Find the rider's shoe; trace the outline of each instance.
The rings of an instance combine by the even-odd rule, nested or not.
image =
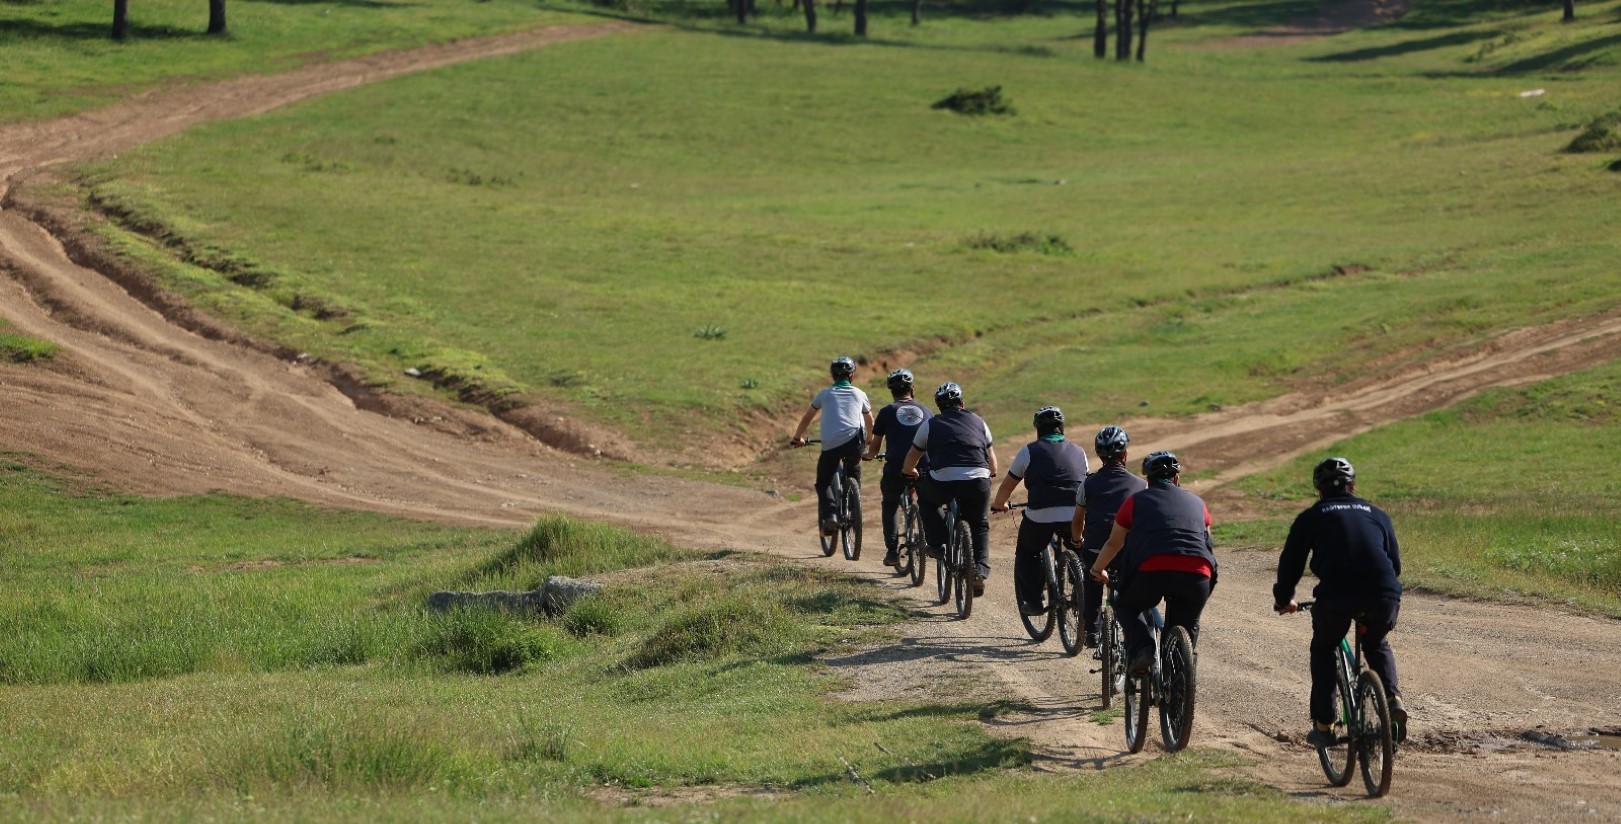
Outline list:
[[[944,551],[942,547],[930,545],[925,547],[925,554],[930,558],[937,560],[944,560]]]
[[[889,549],[883,560],[883,565],[891,567],[899,567],[900,561],[898,550],[894,549]]]
[[[821,531],[824,536],[831,536],[836,534],[838,529],[838,524],[835,518],[825,518],[821,523]]]
[[[1028,617],[1032,617],[1044,615],[1047,611],[1046,607],[1038,602],[1025,602],[1020,604],[1020,608],[1021,614]]]
[[[1390,695],[1389,700],[1389,710],[1394,731],[1396,743],[1400,743],[1406,739],[1409,715],[1402,699],[1399,695]]]
[[[1333,747],[1337,743],[1331,726],[1326,726],[1314,722],[1312,728],[1305,737],[1306,743],[1310,746],[1321,749]]]
[[[1154,664],[1154,654],[1151,649],[1139,651],[1131,656],[1128,666],[1127,671],[1133,678],[1140,678],[1148,674]]]
[[[972,579],[973,592],[975,597],[982,597],[985,590],[985,579],[976,574]]]
[[[1100,640],[1097,632],[1088,631],[1084,634],[1082,646],[1095,649],[1099,647]]]

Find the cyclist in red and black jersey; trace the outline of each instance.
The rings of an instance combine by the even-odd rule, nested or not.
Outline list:
[[[1110,579],[1109,569],[1119,555],[1114,606],[1124,632],[1129,671],[1138,676],[1147,672],[1155,659],[1149,613],[1162,599],[1166,602],[1166,625],[1184,627],[1197,646],[1200,617],[1216,580],[1217,568],[1210,532],[1211,517],[1204,501],[1179,485],[1180,463],[1171,452],[1154,452],[1144,460],[1142,469],[1149,486],[1126,500],[1119,509],[1110,536],[1092,570],[1093,578],[1103,583]]]
[[[879,411],[872,429],[872,438],[863,457],[866,461],[875,459],[886,441],[885,462],[880,480],[881,512],[886,550],[884,566],[899,566],[899,539],[903,528],[898,515],[906,483],[910,480],[901,471],[917,428],[932,416],[928,409],[914,399],[914,374],[906,369],[897,369],[889,373],[887,380],[894,402]],[[921,471],[927,471],[927,457],[920,461]]]

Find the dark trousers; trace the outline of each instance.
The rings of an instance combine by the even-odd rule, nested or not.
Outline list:
[[[991,489],[990,478],[940,482],[925,474],[919,478],[919,494],[925,505],[921,509],[926,538],[933,547],[944,547],[946,539],[945,508],[952,499],[958,501],[959,517],[968,523],[978,575],[982,578],[988,578],[990,573],[988,544]]]
[[[1361,637],[1362,653],[1370,669],[1380,676],[1388,694],[1400,695],[1393,651],[1387,637],[1397,624],[1400,599],[1377,599],[1359,604],[1332,604],[1319,600],[1312,609],[1313,635],[1310,645],[1310,667],[1312,682],[1309,707],[1312,719],[1321,723],[1333,723],[1338,714],[1334,698],[1337,682],[1336,651],[1354,621],[1360,620],[1365,631]]]
[[[897,551],[899,544],[899,539],[904,529],[900,508],[905,489],[910,480],[901,473],[901,461],[886,461],[880,480],[881,504],[881,514],[886,550]]]
[[[1132,660],[1142,651],[1152,651],[1154,642],[1152,637],[1149,611],[1163,599],[1166,605],[1165,616],[1166,626],[1184,626],[1196,647],[1198,639],[1200,617],[1210,594],[1211,578],[1190,572],[1154,571],[1131,573],[1122,589],[1117,592],[1114,608],[1125,636],[1127,660]]]
[[[1045,603],[1046,581],[1046,571],[1040,559],[1043,549],[1055,533],[1067,542],[1070,538],[1070,522],[1039,523],[1025,517],[1021,521],[1016,543],[1014,574],[1019,589],[1032,604],[1039,605]],[[1054,563],[1060,561],[1055,554]]]
[[[1099,624],[1104,586],[1090,578],[1090,571],[1100,555],[1102,550],[1082,548],[1077,553],[1083,565],[1082,624],[1085,632],[1102,634],[1103,628]]]
[[[818,459],[815,487],[820,503],[819,511],[821,520],[832,518],[836,510],[837,501],[833,500],[828,491],[837,466],[842,462],[846,478],[859,481],[861,474],[861,456],[865,448],[860,438],[855,438],[843,445],[822,451]]]

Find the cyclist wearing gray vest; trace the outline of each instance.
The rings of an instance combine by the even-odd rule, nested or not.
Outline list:
[[[990,479],[999,472],[991,432],[982,418],[964,408],[962,388],[957,384],[949,381],[936,389],[935,400],[940,413],[921,424],[915,435],[902,472],[909,477],[919,477],[917,463],[927,454],[930,469],[919,481],[919,495],[926,505],[921,508],[926,539],[935,558],[942,557],[947,531],[943,509],[953,500],[958,501],[959,517],[968,522],[975,556],[976,575],[973,584],[976,596],[982,594],[984,581],[990,574],[988,546],[989,530]]]
[[[1299,610],[1293,594],[1310,556],[1310,567],[1318,579],[1312,613],[1313,635],[1309,648],[1312,683],[1309,707],[1313,725],[1306,742],[1314,746],[1332,746],[1337,648],[1354,621],[1362,623],[1362,648],[1369,668],[1379,675],[1389,696],[1391,714],[1399,737],[1405,737],[1408,715],[1398,687],[1395,657],[1387,636],[1397,624],[1402,592],[1399,547],[1391,520],[1385,512],[1355,495],[1356,470],[1346,459],[1328,458],[1314,468],[1313,483],[1321,499],[1296,516],[1279,559],[1274,595],[1276,611],[1284,615]]]
[[[1074,535],[1080,536],[1080,558],[1085,568],[1092,568],[1112,532],[1117,512],[1127,498],[1147,487],[1147,482],[1129,471],[1125,465],[1128,455],[1129,436],[1119,426],[1105,426],[1094,437],[1094,449],[1103,465],[1098,471],[1087,476],[1077,495],[1071,528]],[[1098,625],[1103,587],[1089,586],[1084,588],[1082,602],[1083,645],[1096,650],[1101,629]]]
[[[842,462],[847,477],[859,483],[861,475],[860,461],[865,443],[874,423],[870,403],[866,394],[851,384],[856,364],[850,357],[839,357],[830,364],[830,373],[835,383],[816,394],[798,425],[790,443],[795,448],[806,445],[805,432],[819,411],[822,416],[820,430],[822,451],[818,461],[815,486],[820,504],[819,511],[820,527],[824,535],[832,535],[838,529],[834,517],[837,505],[828,492],[836,468]]]
[[[1197,647],[1200,617],[1213,587],[1217,566],[1212,550],[1209,511],[1200,497],[1179,487],[1180,464],[1171,452],[1154,452],[1143,461],[1143,474],[1150,486],[1126,499],[1118,510],[1111,534],[1091,572],[1100,583],[1110,580],[1109,569],[1117,557],[1114,608],[1125,635],[1128,670],[1135,676],[1146,674],[1155,659],[1149,613],[1163,599],[1166,604],[1166,625],[1184,627]]]
[[[1027,600],[1018,606],[1026,616],[1044,614],[1045,572],[1040,563],[1041,552],[1055,533],[1068,545],[1072,539],[1070,527],[1077,490],[1088,475],[1086,452],[1064,438],[1064,415],[1058,407],[1046,406],[1036,412],[1032,421],[1039,437],[1017,453],[997,491],[990,509],[1000,512],[1009,511],[1008,498],[1022,480],[1027,488],[1027,504],[1017,537],[1014,572],[1018,587]]]

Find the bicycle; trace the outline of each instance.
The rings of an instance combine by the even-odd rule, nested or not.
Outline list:
[[[1054,534],[1043,548],[1040,560],[1046,583],[1046,610],[1038,616],[1025,615],[1022,607],[1028,600],[1016,573],[1014,579],[1016,600],[1020,607],[1020,617],[1027,632],[1036,643],[1043,642],[1051,636],[1055,623],[1058,628],[1062,645],[1067,656],[1075,656],[1081,648],[1081,590],[1078,582],[1084,577],[1078,556],[1066,546],[1060,535]],[[1009,504],[1009,510],[1027,508],[1029,503]]]
[[[1340,712],[1333,727],[1334,745],[1317,748],[1320,764],[1330,784],[1338,788],[1349,784],[1354,767],[1359,761],[1365,786],[1370,797],[1381,797],[1388,793],[1393,777],[1394,760],[1401,733],[1392,722],[1387,695],[1381,677],[1367,666],[1362,654],[1361,637],[1365,631],[1359,620],[1351,633],[1356,642],[1342,637],[1337,652],[1335,693]],[[1298,611],[1310,611],[1315,601],[1298,602]]]
[[[922,530],[916,483],[914,479],[906,479],[903,489],[900,507],[903,528],[900,536],[900,564],[896,569],[896,576],[910,576],[910,585],[916,587],[922,584],[926,575],[926,548]],[[886,455],[878,455],[875,460],[885,461]],[[883,528],[888,529],[887,523]]]
[[[1166,750],[1173,753],[1185,748],[1190,738],[1196,700],[1196,664],[1191,637],[1182,626],[1166,627],[1158,608],[1150,609],[1151,636],[1154,640],[1155,656],[1148,672],[1139,677],[1126,670],[1122,627],[1113,606],[1116,594],[1111,580],[1099,622],[1106,636],[1101,642],[1103,707],[1108,709],[1113,694],[1123,693],[1125,698],[1124,716],[1126,740],[1129,752],[1139,753],[1146,744],[1149,709],[1159,707],[1161,733]]]
[[[817,530],[823,557],[831,557],[835,550],[842,547],[844,558],[850,561],[859,560],[862,547],[862,531],[860,484],[859,479],[846,477],[842,461],[836,466],[827,491],[834,503],[834,517],[837,527],[835,535],[828,535],[823,532],[818,518]],[[821,443],[820,439],[805,440],[805,445]]]
[[[975,575],[975,565],[969,525],[960,516],[958,502],[954,498],[947,504],[946,519],[947,538],[944,556],[936,565],[937,603],[943,604],[954,596],[959,619],[967,619],[971,613],[975,595],[972,582]]]
[[[1115,590],[1111,571],[1111,582],[1106,586],[1100,609],[1097,627],[1100,640],[1094,657],[1101,662],[1099,668],[1091,672],[1102,674],[1100,692],[1102,709],[1110,709],[1114,696],[1121,694],[1125,685],[1125,666],[1123,632],[1114,614],[1113,603]],[[1150,613],[1150,625],[1157,631],[1163,629],[1164,624],[1162,615],[1156,606]],[[1089,581],[1087,585],[1099,585]]]

